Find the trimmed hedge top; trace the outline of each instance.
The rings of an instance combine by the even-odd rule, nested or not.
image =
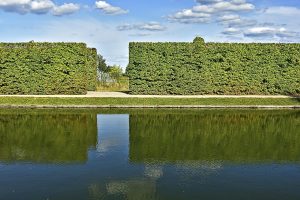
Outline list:
[[[216,94],[245,95],[249,94],[262,95],[273,94],[300,95],[300,44],[295,44],[251,43],[247,44],[243,43],[205,43],[202,38],[196,38],[193,43],[130,43],[129,65],[127,71],[130,81],[130,89],[133,94]]]
[[[89,90],[95,90],[96,85],[97,53],[95,49],[87,48],[86,44],[82,43],[40,43],[30,42],[28,43],[0,43],[0,94],[85,94]]]

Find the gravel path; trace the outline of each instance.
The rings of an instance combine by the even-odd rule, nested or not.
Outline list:
[[[59,97],[60,98],[83,98],[81,97],[88,98],[96,98],[94,97],[101,98],[298,98],[296,97],[287,96],[281,95],[132,95],[120,92],[88,92],[87,95],[0,95],[0,97],[28,97],[41,98],[46,97],[55,98]]]

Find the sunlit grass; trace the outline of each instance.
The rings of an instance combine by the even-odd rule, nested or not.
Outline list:
[[[288,105],[300,105],[300,98],[267,98],[263,99],[255,98],[185,98],[181,99],[167,98],[44,98],[22,97],[0,97],[0,105],[54,105],[58,106],[61,105],[122,105],[130,105],[128,106],[137,105],[147,105],[151,106],[156,105],[212,105],[218,106],[231,105],[273,105],[277,106]]]
[[[100,92],[125,92],[129,91],[129,81],[128,77],[123,77],[117,82],[98,82],[97,84],[97,88],[96,90]]]

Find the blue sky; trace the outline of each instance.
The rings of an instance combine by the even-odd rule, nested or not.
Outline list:
[[[117,64],[125,68],[128,62],[128,42],[133,41],[192,41],[195,36],[200,36],[209,42],[300,42],[300,0],[150,0],[108,0],[104,1],[94,0],[0,0],[0,40],[5,42],[48,41],[62,41],[85,42],[91,47],[96,47],[101,54],[106,58],[109,64]]]

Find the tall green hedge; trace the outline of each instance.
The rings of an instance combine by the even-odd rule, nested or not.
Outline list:
[[[252,43],[248,44],[242,43],[206,43],[200,38],[196,38],[193,43],[130,43],[129,65],[127,71],[130,81],[130,89],[133,94],[230,94],[234,95],[253,94],[275,94],[300,95],[300,44],[272,44]]]
[[[96,61],[95,59],[97,54],[95,50],[87,48],[86,44],[82,43],[40,43],[30,42],[28,43],[0,43],[0,94],[85,94],[89,90],[94,90],[96,83]]]
[[[87,79],[88,83],[87,90],[90,91],[94,91],[96,90],[97,74],[97,64],[98,60],[97,50],[94,48],[90,48],[89,51],[90,53],[88,55],[88,66]]]

